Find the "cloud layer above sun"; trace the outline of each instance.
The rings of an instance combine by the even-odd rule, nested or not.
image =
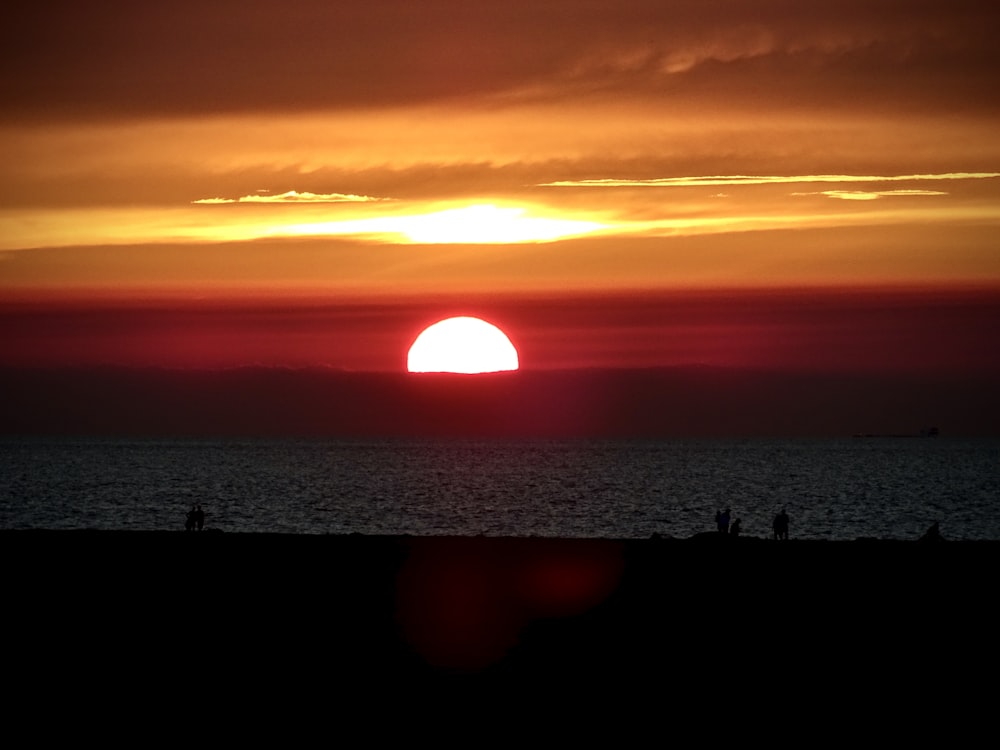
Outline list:
[[[805,108],[839,101],[843,107],[989,109],[1000,55],[994,43],[998,10],[976,0],[958,0],[946,4],[844,0],[830,7],[787,0],[732,1],[707,4],[699,0],[620,0],[613,2],[498,0],[437,0],[431,3],[298,0],[294,2],[221,0],[210,4],[189,0],[135,4],[119,1],[83,8],[71,2],[49,0],[26,5],[4,23],[0,79],[5,95],[5,116],[67,119],[320,110],[353,111],[467,97],[572,101],[590,95],[663,96],[672,101],[705,102],[736,96],[741,104],[757,101],[762,113],[772,101]]]
[[[0,29],[0,160],[0,291],[128,294],[216,289],[389,296],[495,290],[525,293],[728,285],[938,283],[1000,284],[995,238],[1000,230],[1000,50],[994,42],[1000,8],[964,0],[944,5],[846,0],[828,8],[789,0],[556,2],[319,2],[156,1],[89,6],[45,1],[20,8]]]

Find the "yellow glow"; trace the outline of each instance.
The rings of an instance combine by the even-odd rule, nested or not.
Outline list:
[[[519,366],[518,353],[506,335],[496,326],[474,317],[455,317],[440,321],[428,327],[416,338],[408,353],[407,368],[409,372],[443,372],[468,374],[517,370]]]
[[[941,199],[921,192],[919,204],[894,203],[864,211],[852,210],[775,211],[773,207],[743,205],[729,209],[720,198],[718,211],[709,213],[696,204],[685,214],[680,203],[673,215],[649,219],[634,215],[597,222],[543,215],[544,209],[502,208],[491,205],[482,205],[402,215],[360,216],[356,213],[339,221],[293,222],[293,212],[324,212],[321,206],[269,206],[248,212],[230,213],[227,206],[193,206],[165,209],[121,208],[98,209],[0,210],[0,251],[46,247],[231,242],[300,237],[342,237],[391,244],[501,244],[534,243],[599,236],[695,236],[789,229],[865,226],[994,223],[1000,218],[998,204],[989,200],[929,204],[923,201]],[[832,203],[872,206],[884,201],[854,199]],[[806,201],[809,196],[799,193],[795,200]]]
[[[320,211],[316,206],[291,206],[278,218],[272,214],[283,207],[270,206],[272,216],[262,210],[252,214],[227,212],[227,206],[198,205],[189,207],[152,210],[126,208],[120,209],[0,212],[0,250],[29,247],[186,241],[205,242],[226,242],[285,237],[353,237],[394,244],[498,244],[543,242],[595,233],[611,226],[595,222],[541,215],[541,210],[483,205],[399,215],[363,216],[354,215],[337,221],[293,222],[289,212]]]
[[[457,243],[494,244],[549,241],[596,232],[607,227],[597,222],[527,215],[527,209],[515,207],[498,207],[494,205],[473,205],[417,215],[391,216],[333,222],[308,223],[274,227],[271,235],[366,235],[380,237],[405,237],[409,242],[424,244],[453,244]]]

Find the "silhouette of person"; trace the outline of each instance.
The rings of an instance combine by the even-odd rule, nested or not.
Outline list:
[[[773,521],[773,529],[774,539],[779,540],[788,540],[789,518],[784,507],[780,511],[775,517]]]
[[[730,524],[730,510],[727,506],[725,510],[717,513],[716,518],[717,528],[719,532],[724,534],[728,533]]]
[[[198,531],[202,531],[204,524],[204,511],[199,503],[194,510],[194,520]]]
[[[943,541],[943,538],[940,532],[939,526],[939,522],[935,521],[920,538],[919,541],[924,542],[934,542]]]
[[[196,514],[197,516],[196,506],[192,505],[191,509],[187,512],[185,523],[185,530],[190,531],[194,530],[196,525]]]
[[[741,530],[741,519],[737,518],[733,522],[729,530],[729,534],[734,537],[739,537]]]

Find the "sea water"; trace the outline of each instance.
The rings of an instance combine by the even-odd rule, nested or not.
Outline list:
[[[714,529],[715,511],[729,507],[747,536],[769,537],[773,516],[784,506],[790,516],[792,538],[840,540],[862,538],[915,539],[935,520],[949,539],[1000,539],[1000,440],[967,440],[940,437],[813,440],[222,440],[7,439],[0,441],[0,528],[182,530],[190,506],[201,503],[206,514],[206,528],[226,531],[310,534],[435,535],[645,538],[655,535],[683,538]]]

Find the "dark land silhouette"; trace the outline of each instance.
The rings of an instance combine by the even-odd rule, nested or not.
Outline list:
[[[13,691],[7,709],[78,717],[73,727],[102,727],[111,715],[127,718],[127,731],[191,731],[229,738],[275,732],[281,737],[335,722],[376,736],[448,738],[592,736],[603,728],[618,737],[660,726],[663,736],[700,730],[730,737],[772,732],[775,719],[791,731],[858,736],[861,732],[968,734],[990,711],[983,678],[995,672],[993,578],[1000,542],[783,542],[711,531],[683,540],[308,536],[177,532],[0,532],[0,562],[8,573],[4,585],[5,682]],[[717,726],[720,701],[726,705],[724,726]]]
[[[783,652],[777,694],[791,699],[804,684],[825,691],[831,672],[859,675],[876,663],[883,680],[951,679],[989,634],[993,603],[987,595],[1000,542],[941,542],[857,540],[853,542],[787,541],[705,532],[689,539],[591,539],[398,537],[160,532],[0,531],[0,553],[5,569],[21,571],[8,579],[4,619],[10,639],[26,647],[27,667],[133,668],[136,658],[157,677],[189,669],[184,634],[193,633],[203,643],[205,679],[255,679],[303,666],[348,681],[364,678],[457,684],[611,685],[661,671],[686,684],[710,686],[731,655],[713,650],[717,642],[737,643],[748,671],[732,675],[737,682],[773,672],[775,649]],[[940,648],[940,661],[927,664],[926,650]]]

